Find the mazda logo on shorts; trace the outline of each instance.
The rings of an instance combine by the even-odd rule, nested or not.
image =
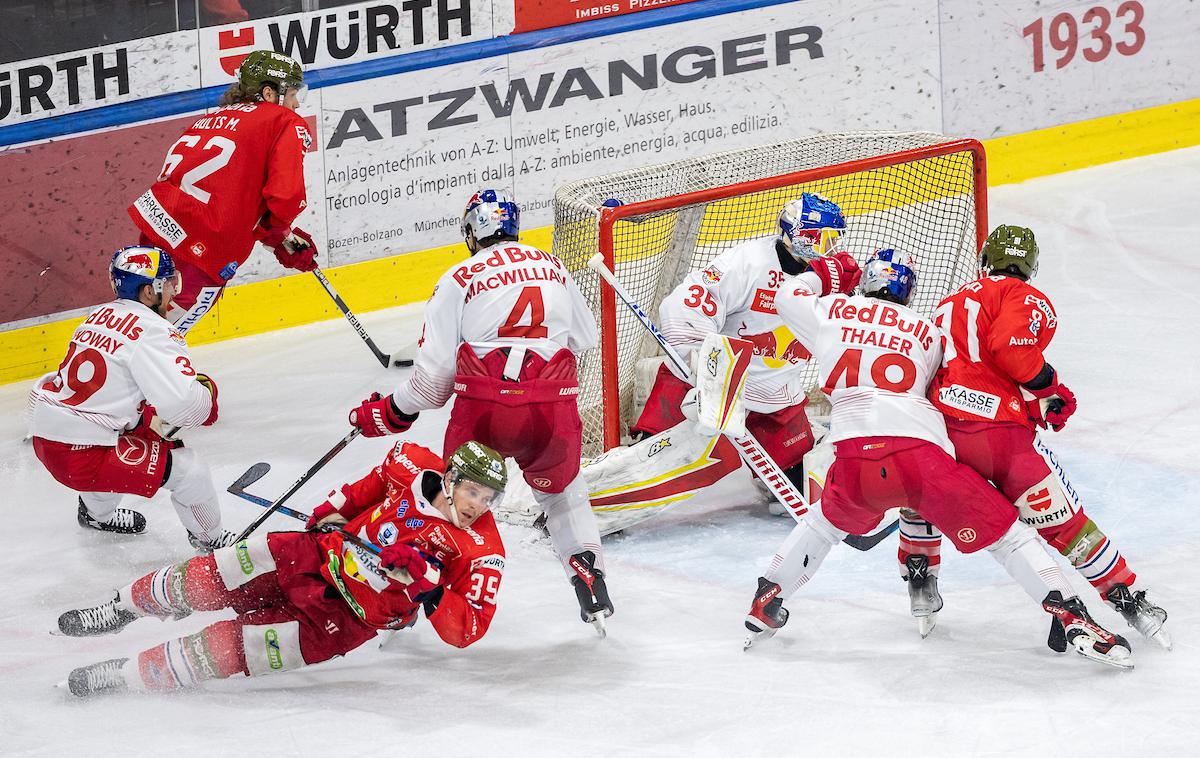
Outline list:
[[[122,436],[117,439],[116,450],[116,455],[122,462],[131,467],[140,465],[146,458],[149,451],[149,444],[144,440],[136,437]]]
[[[961,529],[960,529],[957,536],[962,543],[972,543],[977,537],[976,531],[970,527]]]

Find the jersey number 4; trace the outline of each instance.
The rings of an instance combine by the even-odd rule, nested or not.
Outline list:
[[[497,336],[504,338],[521,338],[536,339],[548,337],[548,328],[544,325],[545,315],[545,310],[541,288],[537,286],[527,286],[522,289],[514,306],[503,325],[497,330]],[[529,319],[526,325],[519,324],[524,319],[526,311],[529,311]]]
[[[236,148],[236,143],[226,137],[212,136],[201,149],[205,153],[215,150],[215,154],[199,163],[182,175],[179,185],[182,190],[202,203],[208,204],[212,193],[197,186],[198,183],[227,165],[231,159]],[[185,156],[177,151],[182,147],[188,153],[194,152],[201,139],[201,136],[184,134],[169,150],[158,180],[163,181],[167,180],[175,169],[185,160]]]

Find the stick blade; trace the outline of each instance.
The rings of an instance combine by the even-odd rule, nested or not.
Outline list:
[[[876,546],[898,529],[899,523],[898,519],[886,527],[874,533],[866,535],[847,535],[843,540],[844,543],[855,549],[862,551],[868,551]]]
[[[265,462],[259,462],[254,464],[226,489],[232,494],[239,494],[254,483],[261,479],[270,471],[271,467],[269,463]]]
[[[601,269],[606,268],[603,256],[601,253],[597,252],[588,260],[587,265],[588,267],[598,271]]]

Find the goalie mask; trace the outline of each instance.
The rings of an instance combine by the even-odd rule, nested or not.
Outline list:
[[[810,261],[833,252],[846,228],[845,219],[839,206],[821,195],[813,193],[803,193],[800,199],[788,203],[779,214],[779,242],[799,261]]]
[[[888,300],[904,305],[909,303],[916,285],[915,261],[912,255],[893,249],[882,249],[875,252],[868,261],[864,269],[861,286],[864,295]]]
[[[1038,265],[1039,249],[1033,233],[1029,228],[1009,225],[999,225],[989,234],[980,253],[980,268],[987,273],[1010,273],[1027,280],[1035,276]]]
[[[473,440],[460,446],[451,456],[442,482],[443,492],[448,504],[452,523],[458,528],[467,528],[485,512],[500,501],[507,483],[507,470],[503,456],[489,447]]]
[[[484,189],[476,193],[468,202],[462,218],[461,230],[469,250],[473,254],[483,247],[493,243],[491,238],[517,240],[519,236],[519,208],[508,192],[504,190]]]

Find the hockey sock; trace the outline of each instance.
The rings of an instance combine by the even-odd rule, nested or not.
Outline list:
[[[1033,529],[1018,520],[994,543],[986,549],[1039,605],[1051,591],[1058,590],[1065,599],[1077,595],[1052,557],[1038,542],[1037,535]]]
[[[196,557],[180,563],[169,565],[136,580],[130,585],[120,590],[121,607],[140,616],[149,615],[163,617],[188,615],[195,610],[214,610],[226,607],[227,591],[217,571],[215,559],[210,555]]]
[[[794,527],[777,553],[773,558],[764,578],[781,585],[780,598],[787,599],[809,581],[817,571],[831,548],[845,537],[847,533],[836,528],[825,518],[819,508],[813,508],[803,520]]]
[[[1088,582],[1094,586],[1103,597],[1112,586],[1119,583],[1132,587],[1137,576],[1129,569],[1123,556],[1117,548],[1088,516],[1082,511],[1076,512],[1067,523],[1039,529],[1039,533],[1065,557]]]
[[[901,578],[907,580],[908,574],[905,560],[911,555],[927,555],[930,575],[937,576],[940,564],[940,555],[942,540],[942,533],[913,510],[901,509],[900,516],[898,559]]]
[[[106,522],[110,521],[123,497],[121,493],[107,493],[83,492],[78,494],[90,517],[99,522]]]
[[[596,557],[594,568],[604,573],[604,560],[600,545],[599,529],[588,498],[587,485],[581,473],[560,493],[546,493],[534,490],[534,497],[547,516],[546,527],[555,550],[563,562],[568,579],[576,575],[566,562],[573,555],[590,550]]]
[[[229,677],[239,673],[248,674],[241,623],[234,620],[225,620],[209,626],[195,634],[169,641],[141,652],[136,658],[136,674],[128,663],[124,674],[131,687],[159,692],[191,687],[205,680]]]
[[[172,451],[170,473],[164,486],[171,491],[171,499],[181,522],[190,533],[204,540],[211,540],[221,535],[221,515],[216,492],[208,466],[189,448],[178,448]]]

